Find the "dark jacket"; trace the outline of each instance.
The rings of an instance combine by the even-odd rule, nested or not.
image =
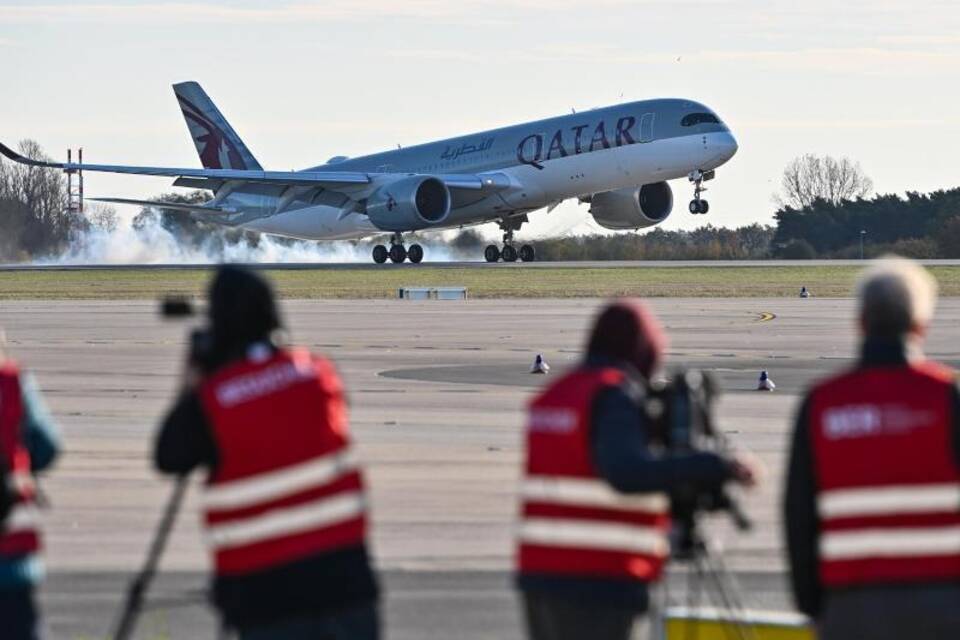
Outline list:
[[[243,576],[219,576],[214,579],[213,590],[214,602],[230,626],[241,628],[263,625],[291,616],[332,613],[357,605],[373,602],[377,597],[377,586],[365,545],[300,560],[283,566]],[[180,397],[164,421],[155,444],[155,465],[163,473],[184,474],[200,467],[213,471],[218,463],[218,454],[209,422],[197,393],[185,392]]]
[[[817,617],[822,613],[824,602],[824,588],[819,579],[819,521],[816,505],[817,488],[810,430],[809,409],[810,398],[809,393],[804,399],[797,414],[792,440],[785,494],[783,502],[785,531],[792,589],[797,609],[812,617]],[[864,342],[858,368],[887,367],[905,367],[908,363],[905,346],[902,342],[871,339]],[[954,386],[953,402],[954,448],[957,461],[960,466],[960,391]]]
[[[627,372],[627,379],[619,386],[606,389],[599,393],[593,403],[591,413],[591,440],[593,460],[599,474],[615,489],[624,493],[634,493],[667,491],[681,484],[691,483],[707,487],[719,486],[731,477],[731,466],[721,457],[712,453],[686,453],[680,454],[656,453],[650,445],[649,428],[643,410],[645,387],[639,375],[632,367],[600,358],[587,358],[586,367],[616,366]],[[641,581],[600,578],[560,577],[549,575],[524,575],[517,578],[518,587],[525,591],[545,591],[583,601],[594,601],[646,611],[648,605],[648,585]]]

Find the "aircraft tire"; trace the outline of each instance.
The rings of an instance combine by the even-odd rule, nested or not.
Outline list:
[[[700,213],[700,200],[691,200],[689,204],[689,212],[695,215]]]
[[[378,264],[384,264],[388,258],[388,251],[384,245],[378,245],[373,248],[372,255],[374,262]]]
[[[402,263],[407,257],[407,252],[403,245],[395,244],[390,248],[389,253],[389,257],[392,262],[396,264]]]
[[[500,259],[501,255],[499,248],[495,245],[488,245],[485,249],[484,253],[484,257],[487,263],[495,263]]]
[[[421,245],[417,244],[412,244],[407,250],[407,259],[412,263],[417,264],[421,262],[424,256],[424,251]]]
[[[502,248],[501,255],[502,259],[506,262],[516,262],[518,255],[516,248],[511,245],[507,245]]]
[[[519,257],[522,262],[533,262],[536,256],[534,247],[530,245],[523,245],[519,251]]]
[[[709,205],[708,201],[704,200],[700,200],[700,213],[703,214],[707,214],[709,211]]]

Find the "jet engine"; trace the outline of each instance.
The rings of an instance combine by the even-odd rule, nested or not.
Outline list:
[[[427,228],[441,224],[448,217],[451,206],[451,197],[447,186],[439,179],[427,176],[409,176],[382,186],[367,199],[366,212],[371,222],[379,229],[386,231],[412,231]]]
[[[671,212],[673,204],[672,190],[666,181],[630,188],[621,189],[594,194],[590,200],[590,212],[598,224],[608,229],[620,230],[650,227],[663,222]]]

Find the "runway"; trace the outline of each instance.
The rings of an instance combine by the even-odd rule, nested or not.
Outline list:
[[[600,301],[473,300],[465,302],[366,300],[287,301],[283,306],[294,341],[330,355],[340,368],[350,393],[352,427],[371,488],[374,554],[385,579],[385,622],[391,638],[520,638],[519,621],[510,586],[512,538],[521,455],[524,406],[539,386],[579,359],[585,331]],[[153,474],[148,458],[155,425],[175,391],[188,325],[160,321],[152,301],[116,302],[25,301],[0,304],[0,324],[6,328],[10,351],[34,372],[64,432],[67,451],[44,485],[53,506],[46,518],[50,576],[44,600],[55,638],[103,637],[125,581],[139,565],[170,484]],[[719,425],[737,445],[754,451],[770,469],[766,485],[743,500],[757,527],[748,535],[736,535],[722,518],[709,528],[724,546],[728,563],[743,580],[747,605],[786,607],[777,506],[790,421],[800,392],[815,378],[851,364],[856,352],[851,299],[683,299],[652,300],[651,305],[670,333],[669,366],[697,366],[717,373],[726,390],[719,403]],[[212,637],[214,620],[197,603],[208,563],[198,530],[197,502],[194,490],[169,548],[157,594],[167,603],[150,613],[141,637]],[[960,366],[960,298],[942,300],[929,340],[929,355]],[[779,388],[772,394],[750,390],[760,369],[767,369]],[[536,353],[542,353],[556,371],[546,378],[526,373]],[[186,596],[191,606],[174,606]]]
[[[863,266],[863,260],[705,260],[689,261],[685,260],[633,261],[608,260],[594,261],[544,261],[507,263],[503,262],[489,263],[479,259],[471,261],[434,262],[428,260],[419,264],[403,263],[399,264],[363,262],[347,263],[342,262],[262,263],[246,264],[245,266],[260,270],[319,270],[456,269],[479,267],[495,269],[538,268],[619,268],[640,267],[651,268],[674,267],[706,268],[711,267],[772,267]],[[217,263],[171,264],[71,264],[49,263],[11,263],[0,265],[0,271],[66,271],[89,270],[126,271],[147,269],[156,270],[208,270],[215,267]],[[960,260],[952,259],[919,260],[924,266],[960,266]]]

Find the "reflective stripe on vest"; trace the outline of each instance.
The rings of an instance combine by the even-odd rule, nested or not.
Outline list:
[[[669,551],[669,544],[665,530],[658,526],[584,518],[542,517],[528,515],[523,518],[518,535],[522,542],[544,546],[570,547],[631,553],[638,552],[660,557],[666,556]],[[632,514],[644,518],[648,516],[665,516],[669,509],[668,497],[663,494],[628,495],[617,492],[602,480],[585,478],[531,476],[523,483],[522,494],[528,505],[550,505],[562,507],[570,506],[620,511],[625,516]]]
[[[601,479],[552,476],[529,476],[525,481],[522,488],[523,497],[530,501],[568,505],[617,509],[666,514],[669,508],[669,500],[665,494],[624,494],[616,491],[607,483]]]
[[[269,504],[293,495],[313,491],[323,491],[357,472],[356,462],[350,450],[346,450],[297,465],[232,482],[228,482],[208,488],[202,498],[208,514],[207,536],[211,546],[216,549],[226,549],[345,523],[364,515],[364,494],[359,490],[337,492],[320,498],[285,506],[273,506]],[[255,510],[254,515],[228,516],[230,511]]]
[[[330,364],[303,351],[279,351],[268,358],[234,364],[203,383],[201,395],[218,451],[218,464],[201,497],[206,515],[206,538],[214,554],[218,574],[236,575],[265,570],[309,557],[364,544],[366,521],[362,478],[347,435],[346,409],[340,381]]]
[[[954,458],[952,434],[957,416],[952,416],[952,374],[934,365],[862,369],[819,385],[811,395],[811,426],[818,485],[817,508],[821,524],[819,542],[821,579],[827,587],[960,579],[960,471]]]
[[[520,574],[620,579],[655,580],[669,551],[669,500],[664,494],[620,494],[596,473],[590,448],[590,414],[594,398],[599,390],[622,383],[623,373],[615,369],[582,369],[562,378],[532,403],[527,424],[527,473],[521,489],[522,511],[517,533],[519,546],[517,562]]]

